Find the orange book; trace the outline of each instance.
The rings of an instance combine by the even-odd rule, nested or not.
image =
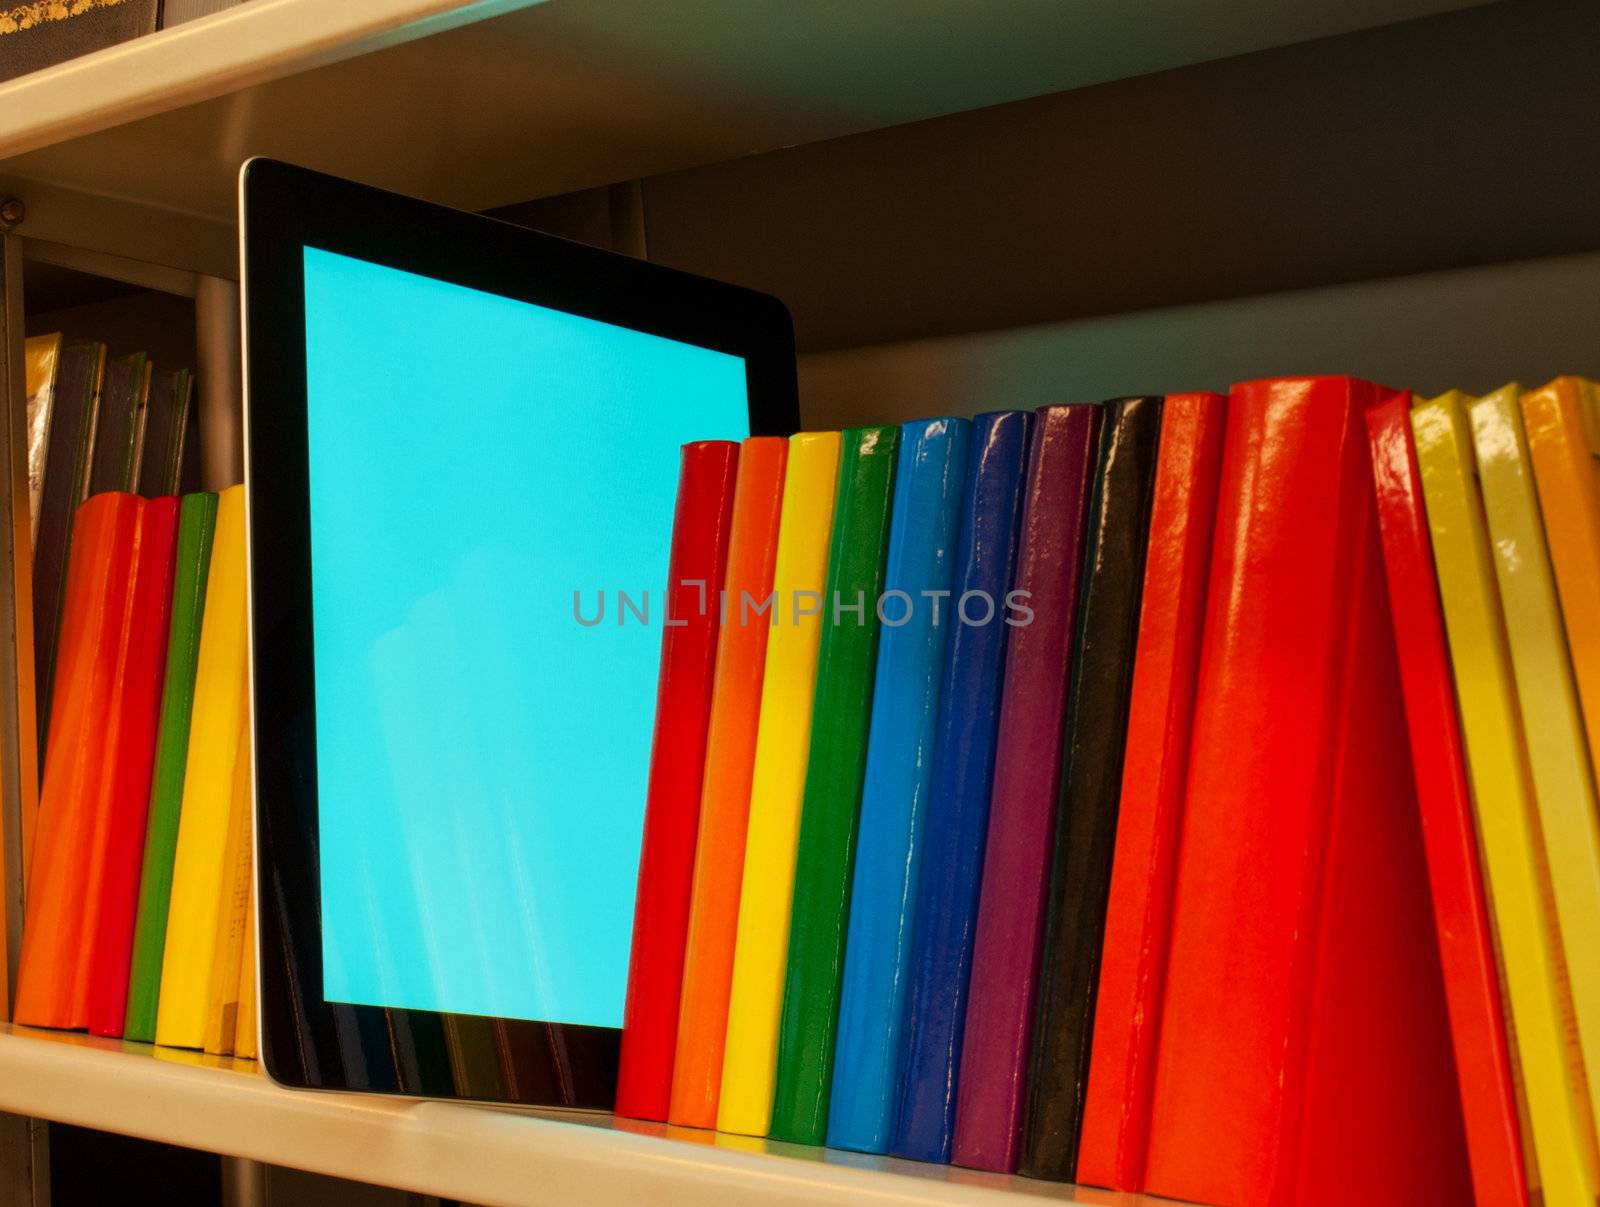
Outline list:
[[[87,934],[86,912],[104,761],[104,731],[117,681],[125,616],[132,594],[132,569],[142,501],[130,494],[108,493],[87,499],[75,515],[58,646],[47,755],[34,845],[13,1019],[24,1025],[65,1028],[86,1026],[76,999],[78,969]]]
[[[731,539],[721,604],[723,611],[714,681],[669,1114],[671,1123],[708,1128],[716,1124],[752,777],[771,612],[756,611],[772,593],[788,444],[782,437],[751,437],[742,443],[735,491]]]
[[[84,941],[74,986],[73,1014],[98,1035],[122,1035],[159,713],[166,660],[179,501],[170,497],[140,501],[127,602],[120,638],[116,675],[102,734],[102,770],[88,873]]]
[[[1561,377],[1539,389],[1525,392],[1520,401],[1532,466],[1591,757],[1600,761],[1600,593],[1600,459],[1600,389],[1576,377]]]

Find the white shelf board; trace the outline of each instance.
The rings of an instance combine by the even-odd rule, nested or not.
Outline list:
[[[236,167],[251,154],[275,156],[460,207],[480,209],[736,157],[1475,5],[1479,0],[992,0],[813,0],[804,4],[766,0],[485,0],[253,0],[231,10],[0,85],[0,181],[32,183],[225,221],[232,218]]]
[[[82,1036],[0,1027],[0,1110],[494,1207],[607,1201],[700,1207],[721,1202],[788,1207],[927,1203],[964,1207],[1004,1207],[1034,1199],[1135,1207],[1160,1200],[894,1160],[573,1113],[525,1111],[359,1095],[311,1093],[279,1089],[247,1062]]]

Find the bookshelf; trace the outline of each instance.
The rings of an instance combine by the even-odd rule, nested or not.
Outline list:
[[[607,1201],[694,1205],[720,1199],[776,1207],[851,1203],[892,1205],[914,1201],[956,1207],[994,1207],[1034,1199],[1138,1207],[1156,1200],[783,1144],[644,1124],[615,1123],[604,1117],[287,1091],[272,1085],[248,1063],[123,1043],[6,1028],[0,1031],[0,1109],[216,1151],[229,1155],[493,1207]]]
[[[501,0],[254,0],[238,8],[0,86],[0,184],[34,183],[30,224],[36,237],[59,238],[226,276],[237,164],[250,154],[267,154],[464,208],[479,209],[695,166],[1463,7],[1463,0],[1316,0],[1291,6],[1267,0],[1150,0],[1065,6],[1043,0],[972,6],[952,0],[827,7],[825,21],[808,8],[712,0],[668,7],[640,0],[612,2]]]
[[[252,0],[236,9],[0,85],[0,196],[25,203],[5,257],[160,292],[193,307],[201,374],[236,376],[234,187],[241,159],[262,153],[771,290],[796,311],[805,421],[820,427],[1167,388],[1218,388],[1239,377],[1331,369],[1438,388],[1562,370],[1600,375],[1600,219],[1592,203],[1600,82],[1587,61],[1600,16],[1585,0],[1500,4],[1452,0],[1118,0],[801,6],[701,0],[667,6],[647,0]],[[185,1144],[236,1157],[485,1204],[604,1199],[997,1203],[1032,1198],[1135,1205],[1140,1199],[899,1162],[533,1113],[286,1092],[245,1068],[135,1046],[0,1030],[0,1112]],[[225,481],[238,455],[232,392],[202,387],[208,478]],[[19,748],[20,669],[0,651],[0,747]],[[0,337],[16,346],[24,297],[19,274],[8,271]],[[12,1165],[0,1169],[0,1202],[43,1202]],[[0,757],[0,793],[12,802],[23,769]],[[16,1132],[0,1129],[0,1152],[16,1153]]]

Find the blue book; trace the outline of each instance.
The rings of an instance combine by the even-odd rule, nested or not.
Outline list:
[[[896,1155],[943,1163],[950,1159],[965,1016],[1001,702],[1009,612],[1003,605],[1015,571],[1032,415],[1016,411],[986,414],[973,421],[970,455],[954,562],[954,599],[992,597],[999,604],[993,624],[975,625],[958,622],[950,630],[932,764],[932,780],[922,824],[926,834],[916,882],[906,995],[898,1108],[890,1148]]]
[[[931,782],[933,751],[947,637],[959,621],[951,591],[971,425],[967,419],[919,420],[902,426],[884,584],[871,718],[857,834],[827,1133],[829,1146],[871,1152],[885,1152],[892,1137],[903,1041],[904,999],[918,861]],[[1003,624],[1003,600],[996,599],[991,624]],[[968,600],[969,613],[982,618],[989,608]]]

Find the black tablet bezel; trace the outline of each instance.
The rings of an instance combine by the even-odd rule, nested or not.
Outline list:
[[[241,169],[240,202],[253,691],[260,1056],[271,1079],[302,1088],[405,1094],[606,1110],[612,1106],[620,1030],[329,1003],[322,996],[315,711],[312,635],[303,248],[311,246],[739,356],[746,362],[752,434],[788,435],[799,427],[792,323],[784,306],[766,295],[265,159],[253,159]]]

